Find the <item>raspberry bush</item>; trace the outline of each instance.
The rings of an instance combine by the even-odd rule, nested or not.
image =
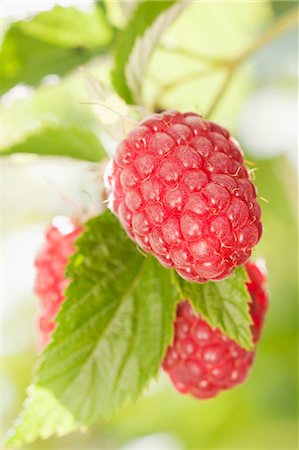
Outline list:
[[[101,63],[101,79],[111,78],[111,83],[103,83],[85,70],[79,76],[85,80],[90,101],[80,100],[100,121],[86,128],[87,116],[74,113],[60,121],[48,121],[24,136],[23,140],[10,143],[1,152],[2,156],[26,153],[42,156],[68,157],[94,164],[97,195],[89,220],[77,220],[73,217],[55,217],[46,230],[43,244],[35,260],[36,278],[33,289],[39,300],[39,316],[37,330],[40,353],[23,410],[8,432],[7,443],[9,447],[24,447],[38,439],[65,435],[106,421],[129,400],[137,400],[164,368],[179,393],[188,393],[199,399],[210,398],[245,381],[253,362],[258,342],[262,339],[263,322],[268,305],[265,275],[254,262],[254,249],[261,239],[263,227],[252,168],[238,142],[226,128],[231,114],[229,102],[223,104],[225,127],[213,116],[240,65],[258,49],[297,22],[297,16],[293,11],[280,18],[238,55],[209,57],[209,39],[205,56],[183,48],[169,46],[162,34],[191,7],[188,2],[162,0],[158,2],[121,2],[125,12],[119,21],[110,10],[110,2],[96,2],[92,14],[73,8],[55,8],[9,26],[3,39],[0,74],[1,94],[22,82],[36,88],[41,81],[56,83],[51,74],[63,77],[74,68],[91,61]],[[202,87],[199,93],[206,99],[203,108],[197,108],[195,98],[183,102],[167,101],[167,93],[192,79],[192,73],[173,80],[171,66],[158,76],[151,76],[149,62],[153,52],[177,54],[201,62],[195,78],[200,81],[205,74],[224,75],[223,82],[207,91]],[[103,54],[105,63],[98,57]]]

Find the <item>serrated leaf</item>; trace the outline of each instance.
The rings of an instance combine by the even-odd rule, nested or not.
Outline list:
[[[58,437],[75,431],[78,427],[77,422],[68,410],[61,405],[61,404],[48,390],[32,385],[28,390],[28,397],[25,403],[23,411],[15,422],[11,430],[8,431],[6,444],[7,448],[16,448],[21,447],[25,443],[29,444],[33,442],[38,438],[45,439],[53,435],[53,429]]]
[[[3,39],[0,55],[1,64],[0,69],[0,94],[4,93],[17,84],[22,82],[34,86],[46,75],[51,74],[63,75],[79,65],[104,52],[108,49],[113,37],[113,32],[105,17],[104,13],[98,7],[91,13],[85,13],[73,7],[66,8],[57,6],[50,11],[40,13],[30,20],[16,22],[10,26]]]
[[[20,153],[35,154],[43,156],[56,156],[69,157],[82,160],[97,162],[107,157],[106,153],[97,137],[92,131],[87,128],[76,125],[67,125],[63,126],[52,124],[43,127],[26,136],[23,141],[14,144],[6,148],[0,150],[0,156],[7,156]]]
[[[178,3],[160,14],[152,24],[145,32],[143,36],[137,38],[133,49],[128,60],[128,62],[125,68],[125,73],[128,86],[138,104],[142,102],[142,81],[144,77],[148,62],[154,49],[158,44],[161,36],[177,17],[187,4]]]
[[[149,59],[162,34],[182,10],[186,6],[182,3],[178,3],[174,0],[166,1],[162,1],[156,2],[144,2],[138,5],[134,12],[125,29],[120,35],[115,53],[115,66],[112,72],[112,82],[118,94],[124,98],[126,102],[131,104],[140,102],[140,95],[142,79]]]
[[[217,282],[209,282],[201,284],[187,282],[177,275],[174,276],[182,299],[189,299],[197,312],[201,314],[213,328],[218,328],[226,335],[237,342],[240,346],[249,350],[253,348],[252,337],[250,327],[252,323],[251,317],[249,311],[249,304],[251,299],[245,283],[248,279],[246,271],[242,266],[235,269],[232,275],[225,280]]]
[[[72,280],[66,292],[66,299],[57,318],[58,326],[53,335],[53,340],[43,354],[40,366],[37,370],[35,387],[50,393],[59,403],[62,413],[66,410],[74,419],[76,426],[87,426],[98,420],[106,419],[129,399],[136,399],[157,373],[166,349],[172,338],[173,324],[176,306],[177,294],[171,280],[171,271],[164,269],[152,256],[145,257],[138,252],[134,243],[129,240],[116,219],[109,211],[88,222],[84,233],[77,242],[78,250],[69,262],[67,274]],[[32,415],[31,407],[27,408],[22,421],[30,424],[32,429],[25,428],[26,434],[22,434],[22,422],[15,431],[19,442],[25,442],[28,435],[39,436],[38,426],[42,429],[47,426],[42,422],[49,420],[43,414],[42,403],[35,423],[28,420]],[[58,421],[53,421],[53,429],[46,428],[48,435],[56,433]]]

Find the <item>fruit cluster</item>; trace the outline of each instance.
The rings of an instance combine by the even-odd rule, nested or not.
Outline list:
[[[245,265],[250,281],[246,284],[251,297],[250,312],[253,321],[251,329],[255,348],[251,352],[241,348],[218,329],[213,330],[201,316],[195,313],[187,299],[178,306],[174,329],[174,340],[168,350],[162,366],[181,393],[189,393],[198,398],[209,398],[242,382],[247,376],[252,364],[268,304],[268,299],[265,287],[265,275],[257,265],[248,261],[252,249],[260,239],[262,231],[260,208],[256,200],[256,190],[249,178],[239,145],[225,129],[193,113],[166,112],[154,115],[146,119],[119,144],[107,177],[111,207],[130,238],[146,251],[151,252],[166,268],[174,268],[183,278],[200,283],[226,278],[236,266]],[[75,249],[74,243],[83,229],[67,218],[56,217],[45,234],[45,242],[36,260],[37,273],[35,291],[40,300],[42,311],[39,323],[42,345],[47,344],[55,327],[55,317],[64,297],[64,292],[69,282],[65,277],[65,267]]]

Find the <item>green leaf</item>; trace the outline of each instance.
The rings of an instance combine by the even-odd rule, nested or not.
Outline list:
[[[175,274],[175,280],[180,293],[181,299],[189,299],[197,312],[201,314],[213,328],[218,328],[229,337],[237,342],[240,346],[249,350],[253,348],[252,337],[250,327],[252,323],[251,317],[249,311],[249,304],[251,301],[250,295],[246,286],[246,282],[248,279],[246,271],[242,266],[235,269],[232,275],[225,280],[217,282],[209,282],[202,284],[188,282]]]
[[[252,44],[253,36],[257,36],[267,26],[270,10],[268,2],[217,2],[217,6],[207,1],[188,2],[188,6],[182,16],[168,31],[163,42],[163,46],[159,47],[153,56],[148,74],[144,91],[145,103],[150,108],[171,109],[187,111],[195,111],[205,115],[224,82],[227,75],[226,67],[214,67],[209,71],[209,57],[217,59],[235,59],[247,48]],[[234,128],[236,118],[242,105],[247,97],[252,87],[249,67],[245,65],[242,69],[236,72],[213,116],[213,120],[226,126]],[[197,56],[193,58],[186,57],[189,51]],[[170,50],[165,52],[165,47]]]
[[[138,252],[134,243],[127,238],[118,221],[109,211],[88,222],[84,233],[77,242],[78,250],[69,263],[67,274],[72,280],[66,292],[66,299],[57,318],[58,326],[53,336],[53,340],[43,354],[41,363],[36,374],[36,388],[45,390],[57,400],[63,419],[64,412],[68,411],[67,427],[80,426],[87,426],[98,420],[105,420],[119,407],[130,399],[135,399],[148,385],[152,377],[156,376],[167,347],[172,338],[177,293],[171,282],[171,271],[164,269],[152,256],[145,257]],[[25,442],[28,435],[37,437],[39,428],[46,428],[48,435],[56,433],[59,421],[53,420],[53,426],[51,430],[43,423],[49,419],[43,414],[43,403],[40,404],[40,411],[35,410],[36,422],[29,420],[33,413],[30,402],[22,421],[15,431],[19,441]],[[22,424],[25,422],[30,424],[25,428],[26,433],[22,435]]]
[[[23,411],[15,422],[12,428],[8,431],[7,436],[6,446],[16,448],[23,446],[24,443],[31,443],[38,438],[45,439],[53,435],[53,429],[58,437],[75,431],[78,427],[77,422],[68,410],[62,406],[60,402],[48,391],[42,388],[32,385],[28,390],[28,397]]]
[[[182,10],[185,5],[174,0],[168,1],[162,1],[156,2],[144,2],[137,6],[124,31],[120,34],[115,53],[115,66],[112,72],[112,82],[118,94],[124,98],[126,102],[132,104],[136,102],[140,102],[141,90],[141,85],[145,70],[149,59],[162,34]]]
[[[0,94],[4,93],[17,84],[22,82],[34,86],[46,75],[51,74],[64,75],[77,66],[106,51],[113,37],[112,29],[107,22],[103,12],[100,8],[96,8],[92,13],[84,13],[72,7],[66,8],[57,6],[50,11],[40,13],[30,20],[16,22],[9,28],[4,37],[0,54],[1,65],[0,70]]]
[[[26,153],[47,156],[57,156],[68,157],[95,162],[99,161],[107,156],[100,142],[94,133],[90,129],[74,125],[60,126],[55,124],[51,124],[39,129],[28,135],[22,141],[0,150],[0,156],[6,156],[18,153]]]
[[[279,16],[278,17],[288,12],[289,10],[297,7],[298,3],[292,0],[290,1],[286,0],[282,1],[271,0],[270,2],[275,16]]]

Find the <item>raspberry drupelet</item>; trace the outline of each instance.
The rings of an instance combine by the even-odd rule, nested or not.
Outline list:
[[[244,381],[247,377],[255,356],[256,345],[259,339],[268,305],[268,297],[265,287],[266,276],[255,263],[247,262],[246,267],[249,277],[247,288],[251,297],[250,312],[253,322],[251,328],[255,349],[251,351],[244,350],[235,342],[224,335],[219,329],[213,330],[201,316],[195,314],[189,302],[185,301],[178,306],[175,324],[175,335],[173,344],[169,347],[162,367],[168,374],[177,390],[184,394],[189,394],[200,399],[205,399],[214,397],[224,390],[230,389]]]
[[[230,275],[234,268],[244,264],[250,256],[252,248],[257,244],[262,234],[261,209],[256,200],[256,190],[249,178],[240,147],[236,140],[232,138],[227,130],[216,124],[208,121],[194,113],[165,112],[153,115],[143,120],[118,146],[108,177],[111,208],[118,217],[128,235],[144,250],[154,255],[165,267],[173,268],[184,278],[191,281],[200,282],[223,279]]]
[[[35,261],[36,271],[37,269],[34,291],[40,300],[41,312],[39,323],[41,346],[44,347],[49,341],[51,334],[55,328],[55,318],[60,306],[64,300],[64,292],[69,282],[65,277],[65,272],[66,266],[70,257],[75,251],[74,243],[82,232],[82,227],[77,225],[68,218],[63,216],[55,217],[45,233],[45,241]]]

